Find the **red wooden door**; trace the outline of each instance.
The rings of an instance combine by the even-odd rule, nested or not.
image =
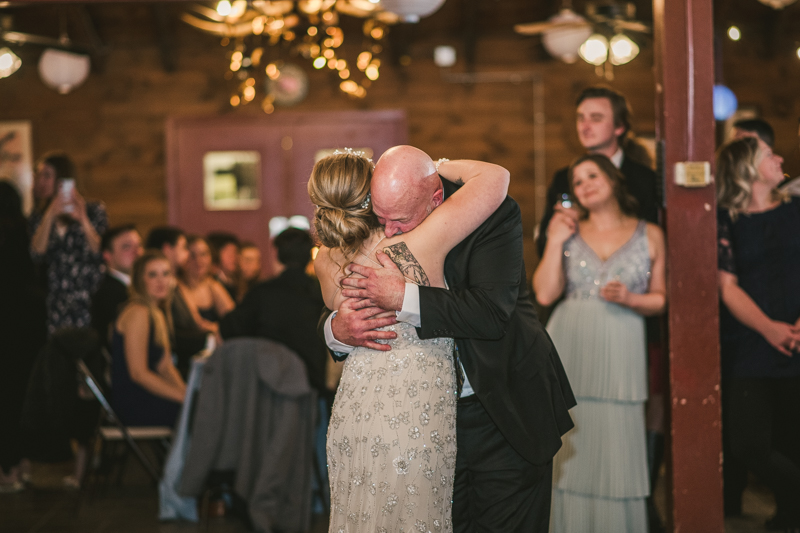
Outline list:
[[[306,184],[316,158],[325,150],[347,147],[372,150],[374,161],[389,147],[407,142],[407,128],[404,111],[355,111],[325,113],[287,112],[261,118],[241,117],[171,118],[167,125],[167,199],[169,223],[184,229],[187,233],[206,234],[212,231],[226,231],[236,234],[240,239],[254,241],[263,252],[265,275],[271,275],[269,220],[277,216],[303,215],[311,219],[314,211],[306,193]],[[231,201],[245,205],[229,206],[222,201],[209,200],[208,178],[210,157],[216,157],[220,154],[239,153],[234,157],[247,158],[256,169],[255,200]],[[217,183],[228,184],[235,188],[241,180],[226,176]]]

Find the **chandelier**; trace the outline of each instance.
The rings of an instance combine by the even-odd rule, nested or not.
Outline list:
[[[229,103],[234,107],[254,102],[261,90],[265,94],[261,100],[261,107],[267,113],[274,111],[274,105],[295,103],[305,95],[307,82],[304,71],[282,60],[287,54],[310,61],[315,69],[328,69],[338,78],[340,91],[354,98],[364,98],[371,83],[379,78],[384,39],[391,25],[404,20],[415,20],[406,14],[396,14],[383,7],[380,0],[272,0],[220,0],[214,9],[198,4],[182,15],[182,20],[196,28],[221,37],[221,44],[228,49],[229,68],[224,77],[236,82],[236,86]],[[342,16],[364,19],[358,40],[348,34],[347,51],[343,46],[345,35],[340,23]],[[426,10],[420,10],[420,17],[431,13],[431,4],[437,4],[433,11],[445,0],[427,0]],[[358,52],[354,53],[352,43],[360,42]]]

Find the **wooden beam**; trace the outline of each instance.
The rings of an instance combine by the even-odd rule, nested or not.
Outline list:
[[[174,44],[174,30],[171,26],[172,18],[165,5],[157,2],[151,6],[155,22],[156,32],[162,65],[166,72],[175,72],[177,63]]]
[[[716,248],[716,204],[713,184],[691,189],[674,184],[675,163],[689,161],[714,162],[715,125],[712,113],[713,67],[713,0],[653,0],[654,26],[657,132],[663,148],[668,249],[669,345],[669,431],[668,523],[674,532],[723,533],[724,525],[722,495],[719,342]]]

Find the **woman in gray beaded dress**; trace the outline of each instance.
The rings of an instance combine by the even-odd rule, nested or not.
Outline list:
[[[356,532],[383,533],[404,531],[441,532],[452,531],[451,512],[456,455],[455,409],[456,393],[452,338],[420,340],[413,326],[400,322],[390,327],[398,334],[387,351],[358,347],[347,357],[333,407],[327,442],[327,454],[331,494],[330,533]],[[337,153],[316,163],[308,185],[309,195],[316,208],[314,224],[321,247],[314,263],[327,307],[337,310],[344,300],[340,289],[347,265],[354,262],[380,267],[382,261],[393,260],[411,283],[446,288],[443,269],[446,254],[485,221],[506,197],[510,174],[500,166],[473,161],[453,161],[435,165],[427,156],[410,146],[401,149],[416,151],[414,174],[426,176],[419,184],[420,197],[430,198],[426,217],[413,231],[387,237],[373,212],[369,196],[373,163],[358,152]],[[464,185],[444,202],[440,176]]]
[[[547,247],[533,279],[537,300],[543,305],[551,305],[563,295],[548,324],[547,328],[560,355],[579,404],[570,412],[576,426],[563,437],[563,446],[554,459],[554,469],[551,531],[575,533],[593,532],[638,533],[647,530],[646,498],[649,492],[645,437],[644,403],[647,398],[646,346],[644,317],[663,313],[666,301],[664,238],[659,227],[636,218],[636,200],[626,192],[623,175],[604,155],[587,155],[578,159],[569,169],[570,186],[580,215],[574,218],[567,212],[558,212],[549,225]]]

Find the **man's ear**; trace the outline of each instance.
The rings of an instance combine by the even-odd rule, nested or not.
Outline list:
[[[439,206],[443,203],[444,198],[443,197],[443,188],[440,186],[434,193],[433,197],[432,198],[432,204],[434,208],[438,207]]]
[[[107,250],[103,250],[102,255],[103,259],[106,264],[110,264],[112,256],[111,252]]]

